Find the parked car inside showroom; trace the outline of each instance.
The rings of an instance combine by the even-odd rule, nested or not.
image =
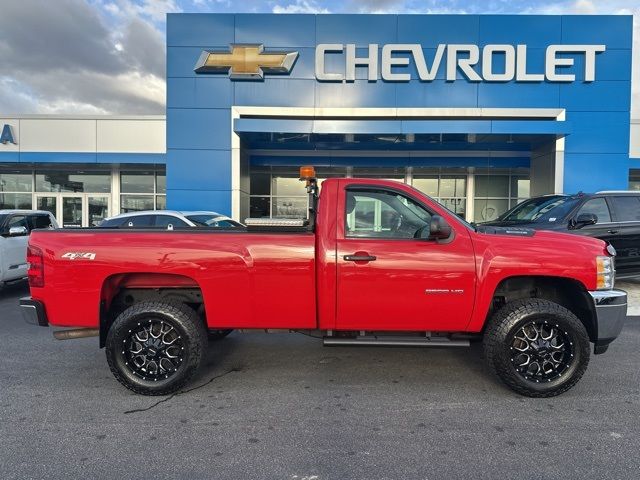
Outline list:
[[[103,220],[98,227],[105,228],[159,228],[168,229],[188,227],[234,228],[244,227],[241,223],[237,222],[226,216],[216,212],[210,211],[183,211],[161,210],[150,210],[125,213]]]
[[[598,238],[609,242],[617,250],[616,263],[616,278],[627,278],[640,277],[640,191],[603,191],[592,194],[580,193],[572,195],[557,194],[534,197],[523,202],[503,214],[494,221],[482,223],[487,226],[518,227],[566,232]]]
[[[35,229],[44,228],[57,228],[58,224],[52,214],[47,211],[17,210],[0,210],[0,286],[26,278],[28,265],[26,260],[28,239],[30,232]]]

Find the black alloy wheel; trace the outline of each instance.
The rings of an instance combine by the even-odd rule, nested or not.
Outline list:
[[[106,355],[109,366],[116,379],[126,387],[134,392],[146,395],[163,395],[175,392],[184,386],[194,375],[201,363],[207,343],[207,330],[195,311],[184,304],[156,302],[143,302],[130,307],[119,315],[110,327],[106,341]]]
[[[580,379],[588,366],[590,354],[590,344],[587,332],[583,324],[572,312],[560,305],[545,299],[531,298],[513,301],[505,305],[490,318],[484,333],[484,354],[489,368],[511,389],[523,395],[534,397],[549,397],[558,395],[572,388]]]

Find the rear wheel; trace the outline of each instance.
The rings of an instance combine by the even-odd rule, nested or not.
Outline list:
[[[147,395],[163,395],[175,392],[185,385],[194,375],[201,363],[207,341],[207,332],[195,311],[185,305],[157,302],[142,302],[127,309],[118,316],[109,330],[106,341],[106,355],[109,366],[116,379],[129,389],[137,393]]]
[[[588,365],[590,353],[590,343],[585,327],[573,313],[558,304],[543,299],[525,299],[508,303],[492,317],[487,327],[484,338],[484,350],[486,360],[491,370],[509,387],[520,394],[533,397],[549,397],[558,395],[570,389],[580,380]]]

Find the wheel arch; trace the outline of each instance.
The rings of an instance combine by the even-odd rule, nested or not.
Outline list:
[[[571,278],[550,276],[513,276],[502,279],[494,291],[491,304],[485,320],[485,326],[492,315],[505,304],[517,300],[531,298],[538,298],[548,300],[563,306],[573,313],[583,324],[589,336],[590,341],[594,342],[598,337],[597,324],[597,318],[594,305],[586,287],[579,281]]]
[[[100,331],[99,340],[100,348],[104,347],[108,331],[115,318],[125,309],[142,301],[150,300],[180,302],[190,304],[204,304],[201,287],[195,279],[184,275],[165,273],[137,272],[129,272],[111,275],[105,279],[102,285],[100,295]]]

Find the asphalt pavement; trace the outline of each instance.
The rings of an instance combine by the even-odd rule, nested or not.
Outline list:
[[[167,397],[142,397],[127,391],[112,376],[96,338],[66,341],[53,340],[50,329],[23,324],[16,301],[28,292],[21,284],[0,291],[0,479],[82,478],[297,479],[577,479],[634,479],[640,477],[640,317],[628,317],[623,333],[605,355],[595,356],[579,385],[557,398],[532,400],[513,393],[492,377],[482,363],[479,344],[467,349],[419,349],[348,347],[323,348],[319,340],[294,334],[232,334],[221,342],[211,344],[206,364],[185,392]]]

